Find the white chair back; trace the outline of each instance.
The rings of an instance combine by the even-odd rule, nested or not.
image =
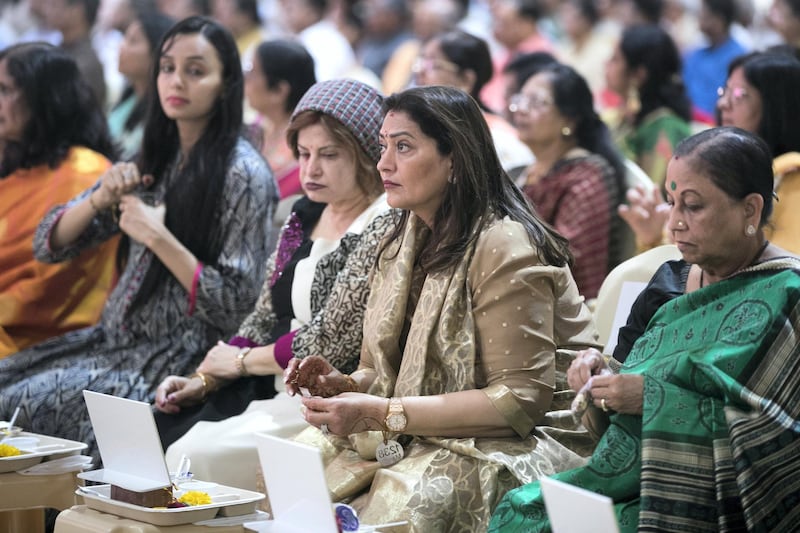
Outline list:
[[[681,255],[676,246],[670,244],[657,247],[635,256],[622,263],[612,270],[605,279],[599,291],[594,308],[594,317],[601,343],[606,347],[612,334],[612,326],[617,310],[623,285],[625,281],[648,282],[659,267],[668,260],[680,259]],[[628,314],[626,309],[625,316]]]

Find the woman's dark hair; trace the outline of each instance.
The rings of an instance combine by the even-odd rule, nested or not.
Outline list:
[[[664,106],[688,122],[691,118],[691,106],[681,76],[681,59],[675,43],[666,31],[655,25],[636,25],[624,30],[620,44],[620,48],[629,72],[641,67],[646,71],[646,78],[642,86],[638,88],[641,107],[635,118],[636,126],[651,112]]]
[[[504,67],[503,72],[510,74],[514,77],[515,85],[514,92],[518,92],[528,79],[540,71],[543,67],[557,62],[557,60],[551,53],[539,51],[521,54],[516,56]]]
[[[262,21],[258,8],[258,4],[257,0],[235,0],[235,9],[246,16],[252,22],[257,25],[260,25]]]
[[[175,23],[174,19],[156,11],[145,11],[136,13],[135,21],[139,21],[143,33],[147,41],[151,51],[151,60],[155,61],[157,50],[163,36]],[[124,124],[124,130],[128,131],[132,131],[143,121],[146,110],[148,101],[146,95],[137,100]],[[128,85],[123,91],[120,97],[119,102],[115,107],[119,106],[134,94],[133,86]]]
[[[728,75],[741,66],[745,78],[760,94],[762,103],[761,118],[756,134],[766,141],[774,158],[787,152],[800,151],[800,130],[795,122],[796,117],[800,116],[800,61],[791,55],[774,52],[757,52],[735,58],[729,65]]]
[[[545,8],[540,0],[514,0],[514,5],[516,13],[521,17],[536,22],[545,14]]]
[[[100,5],[100,0],[67,0],[67,5],[74,5],[78,4],[82,7],[85,21],[90,28],[93,27],[96,21]]]
[[[609,266],[614,266],[622,260],[622,254],[617,237],[622,229],[623,225],[617,214],[616,207],[624,202],[626,189],[625,178],[625,166],[617,148],[607,127],[595,111],[592,93],[585,79],[571,67],[560,63],[556,63],[543,67],[538,73],[548,77],[555,106],[560,114],[574,121],[573,135],[579,147],[600,156],[609,164],[613,171],[613,181],[606,183],[611,205],[611,216]]]
[[[600,21],[600,14],[596,0],[569,0],[569,3],[575,7],[581,15],[583,17],[589,22],[591,26],[595,26]]]
[[[288,84],[290,89],[285,106],[285,111],[291,113],[307,90],[316,83],[313,58],[303,45],[293,41],[278,39],[261,43],[258,47],[255,54],[264,74],[265,80],[269,88],[275,88],[279,83],[284,81]]]
[[[419,258],[420,265],[428,272],[443,271],[452,268],[462,260],[467,249],[476,239],[490,216],[502,218],[507,216],[523,225],[542,262],[553,266],[564,266],[572,263],[567,240],[538,218],[524,195],[503,170],[496,153],[488,126],[476,101],[460,89],[441,86],[411,88],[388,97],[384,104],[385,115],[391,111],[404,113],[419,126],[423,133],[435,141],[439,154],[452,157],[454,183],[446,187],[441,203],[434,216],[431,235]],[[379,258],[394,241],[400,241],[409,217],[409,211],[403,211],[399,222],[379,253]]]
[[[208,123],[199,138],[177,170],[171,167],[177,164],[176,157],[180,150],[180,138],[175,121],[167,117],[160,104],[156,88],[160,70],[160,61],[154,61],[151,83],[151,96],[138,166],[142,175],[152,175],[156,183],[173,175],[167,187],[165,201],[167,207],[165,223],[170,232],[203,263],[213,264],[217,261],[222,245],[222,236],[218,224],[220,216],[218,205],[223,192],[228,164],[242,129],[243,79],[240,59],[235,42],[229,31],[209,18],[195,16],[181,20],[165,34],[158,48],[159,58],[169,50],[179,36],[200,34],[214,47],[223,68],[221,91],[210,112]],[[154,259],[143,281],[142,288],[137,295],[137,300],[147,298],[159,283],[170,274],[161,262]],[[132,309],[142,302],[135,300]]]
[[[664,9],[665,0],[629,0],[636,11],[646,23],[655,25],[659,23],[662,17]]]
[[[103,112],[77,67],[75,61],[58,48],[44,43],[16,44],[0,52],[0,61],[5,61],[8,74],[14,81],[24,106],[28,109],[30,117],[19,141],[6,140],[0,163],[0,177],[4,177],[19,169],[26,169],[45,164],[55,169],[66,157],[70,149],[75,146],[83,146],[114,160],[117,154]]]
[[[436,36],[431,39],[439,44],[438,45],[444,56],[458,67],[460,72],[471,69],[475,74],[475,81],[470,90],[470,94],[479,104],[484,111],[488,109],[483,103],[479,96],[482,89],[491,78],[493,74],[493,65],[488,44],[482,39],[466,32],[459,30],[453,30]]]
[[[737,4],[735,0],[703,0],[703,3],[710,13],[720,18],[724,22],[726,27],[729,27],[736,20],[737,14]]]
[[[755,193],[761,196],[764,203],[760,222],[763,227],[772,215],[774,178],[772,166],[772,156],[766,143],[756,134],[736,127],[719,127],[706,130],[685,139],[676,146],[672,159],[684,157],[688,165],[696,172],[707,177],[720,189],[733,199],[742,200],[749,194]]]

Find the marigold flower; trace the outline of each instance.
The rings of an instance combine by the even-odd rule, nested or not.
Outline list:
[[[8,457],[21,455],[22,453],[20,449],[10,445],[6,444],[0,444],[0,457]]]
[[[211,496],[207,493],[199,491],[188,491],[180,497],[179,501],[188,505],[193,506],[202,505],[206,505],[212,503]]]

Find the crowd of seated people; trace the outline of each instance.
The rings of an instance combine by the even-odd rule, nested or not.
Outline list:
[[[320,448],[332,498],[352,504],[366,523],[409,521],[405,531],[529,531],[549,529],[537,480],[548,475],[613,497],[622,530],[749,528],[791,520],[772,473],[742,459],[756,453],[781,466],[783,487],[796,490],[794,373],[770,371],[796,360],[800,137],[791,120],[800,110],[800,72],[793,0],[778,0],[748,28],[738,0],[706,0],[681,22],[658,0],[630,0],[603,7],[579,1],[293,1],[20,0],[14,10],[0,7],[0,216],[0,420],[20,409],[18,424],[34,432],[87,442],[99,459],[81,391],[86,389],[151,403],[169,463],[187,454],[200,478],[255,490],[259,483],[254,434],[264,431]],[[609,271],[632,254],[634,233],[638,251],[673,242],[684,259],[663,264],[632,308],[612,359],[601,354],[590,310]],[[574,395],[589,388],[589,406],[582,419],[569,408]],[[754,431],[782,445],[766,450],[747,438]],[[102,77],[112,71],[124,77],[121,91]],[[377,448],[403,449],[389,465]],[[674,469],[693,490],[674,491]],[[646,187],[630,188],[631,172],[642,175]],[[675,448],[685,451],[665,463],[657,459]],[[688,413],[675,398],[692,398]]]
[[[138,162],[117,162],[71,199],[54,202],[39,224],[31,243],[37,260],[48,263],[70,263],[82,253],[119,238],[118,256],[120,260],[118,279],[105,304],[98,323],[36,344],[3,359],[0,374],[0,416],[7,417],[20,405],[19,423],[33,431],[95,443],[81,391],[87,389],[150,402],[157,385],[168,374],[192,372],[203,350],[234,330],[255,304],[268,252],[269,220],[277,200],[277,188],[268,166],[255,148],[241,136],[243,77],[234,40],[222,26],[203,18],[187,18],[173,26],[162,39],[158,59],[151,72],[150,91],[154,96],[149,109]]]

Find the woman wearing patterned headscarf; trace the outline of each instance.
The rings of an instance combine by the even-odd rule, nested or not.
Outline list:
[[[382,98],[374,89],[353,80],[334,80],[315,84],[298,103],[289,126],[287,139],[300,163],[300,179],[306,195],[296,203],[281,233],[277,247],[267,265],[266,281],[256,308],[233,338],[212,348],[191,378],[170,376],[161,383],[156,396],[157,419],[163,443],[169,445],[199,421],[218,421],[240,414],[250,405],[247,413],[218,424],[199,424],[167,450],[168,463],[185,453],[192,458],[192,471],[198,478],[243,487],[255,488],[255,447],[252,436],[255,432],[269,430],[283,435],[305,427],[296,403],[280,395],[273,401],[262,402],[275,396],[274,375],[280,375],[290,358],[319,355],[344,372],[355,370],[362,337],[361,325],[368,292],[368,277],[379,243],[391,225],[391,218],[375,164],[381,152],[378,143]]]

